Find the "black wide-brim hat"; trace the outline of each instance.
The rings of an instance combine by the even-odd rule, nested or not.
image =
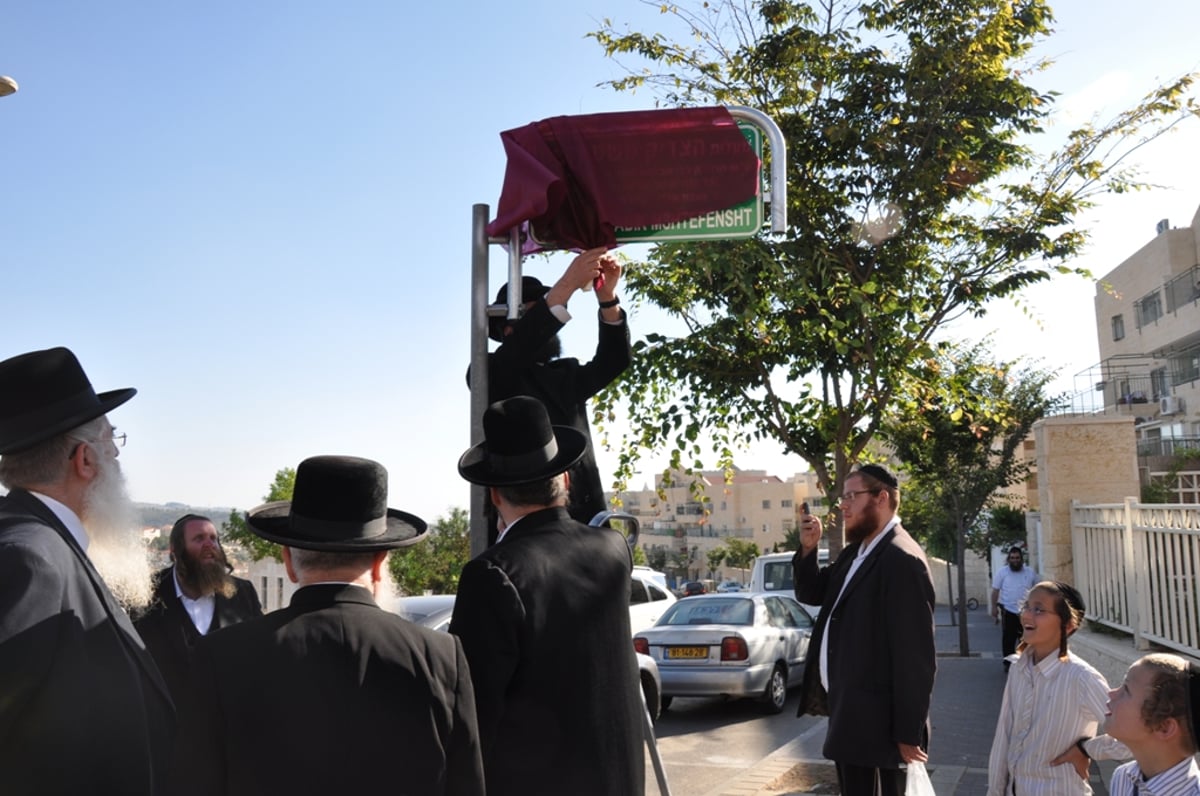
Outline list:
[[[522,304],[541,299],[549,292],[550,288],[542,284],[537,278],[530,276],[523,276],[521,281],[522,289]],[[504,328],[509,322],[508,317],[496,316],[488,316],[488,327],[489,337],[498,342],[503,342],[504,337],[503,332]],[[507,283],[498,290],[494,305],[507,305],[508,297],[508,285]]]
[[[485,486],[512,486],[544,480],[566,471],[582,458],[587,446],[587,439],[581,432],[568,426],[552,426],[544,405],[536,399],[528,396],[518,396],[491,404],[484,413],[483,422],[485,440],[464,453],[458,463],[459,474],[468,482]]]
[[[132,387],[96,394],[74,353],[64,346],[22,354],[0,362],[0,455],[19,453],[106,414],[131,398],[138,392]]]
[[[258,536],[286,546],[310,550],[336,552],[370,552],[407,546],[424,539],[427,523],[415,515],[387,507],[387,472],[383,466],[371,460],[346,456],[316,456],[304,460],[297,468],[292,500],[266,503],[246,513],[248,525]]]

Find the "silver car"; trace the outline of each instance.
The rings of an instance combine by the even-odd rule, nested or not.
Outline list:
[[[674,696],[739,698],[748,697],[760,699],[766,712],[777,713],[783,709],[788,689],[801,681],[814,619],[794,598],[783,594],[726,593],[684,597],[669,608],[655,626],[634,635],[635,650],[648,655],[657,663],[662,684],[662,710],[668,708]]]
[[[447,631],[451,620],[456,595],[418,595],[398,598],[395,603],[394,612],[419,625],[443,632]],[[653,722],[657,720],[661,712],[661,685],[659,672],[655,661],[646,655],[638,654],[639,675],[644,701]]]

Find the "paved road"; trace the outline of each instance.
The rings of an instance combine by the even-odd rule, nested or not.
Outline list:
[[[659,750],[673,796],[694,796],[708,792],[716,785],[736,781],[773,752],[824,721],[811,717],[797,718],[798,691],[793,690],[783,712],[774,716],[765,716],[757,703],[747,700],[725,702],[717,699],[676,698],[655,727]],[[649,758],[646,759],[647,796],[658,796],[659,792]]]
[[[797,695],[794,690],[782,715],[764,718],[754,703],[678,699],[658,724],[659,746],[673,796],[745,796],[787,793],[764,788],[768,782],[798,766],[826,766],[821,756],[825,719],[795,718]],[[987,763],[1005,678],[999,651],[1001,634],[983,608],[968,613],[968,632],[971,657],[959,657],[958,630],[944,607],[937,614],[938,675],[932,700],[931,778],[941,796],[976,796],[986,790]],[[660,794],[648,761],[646,796]],[[1091,785],[1098,796],[1108,796],[1094,765]]]

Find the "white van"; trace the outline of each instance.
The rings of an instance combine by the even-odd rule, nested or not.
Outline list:
[[[794,591],[792,560],[795,552],[781,552],[762,555],[756,558],[749,583],[749,592],[773,591],[784,591],[791,595]],[[825,548],[818,548],[818,565],[823,566],[829,563],[829,550]]]

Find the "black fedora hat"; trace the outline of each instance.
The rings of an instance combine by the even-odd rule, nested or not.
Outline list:
[[[487,486],[512,486],[546,479],[566,471],[582,457],[587,445],[585,435],[570,426],[552,426],[544,405],[536,399],[528,396],[519,396],[490,404],[483,417],[485,441],[469,449],[458,461],[459,474],[471,483]]]
[[[537,278],[530,276],[523,276],[521,281],[522,287],[522,304],[541,299],[549,292],[550,288],[542,284]],[[509,321],[507,317],[495,316],[489,316],[488,323],[489,337],[498,342],[503,342],[503,328]],[[498,290],[494,305],[507,305],[508,297],[508,287],[507,283]]]
[[[137,389],[127,388],[97,394],[74,354],[64,346],[22,354],[0,362],[0,455],[22,452],[103,415],[132,398]]]
[[[371,460],[346,456],[317,456],[303,460],[297,468],[292,500],[266,503],[248,512],[247,523],[257,535],[286,546],[311,550],[337,552],[368,552],[407,546],[425,538],[426,522],[412,514],[387,507],[387,472],[383,466]]]

